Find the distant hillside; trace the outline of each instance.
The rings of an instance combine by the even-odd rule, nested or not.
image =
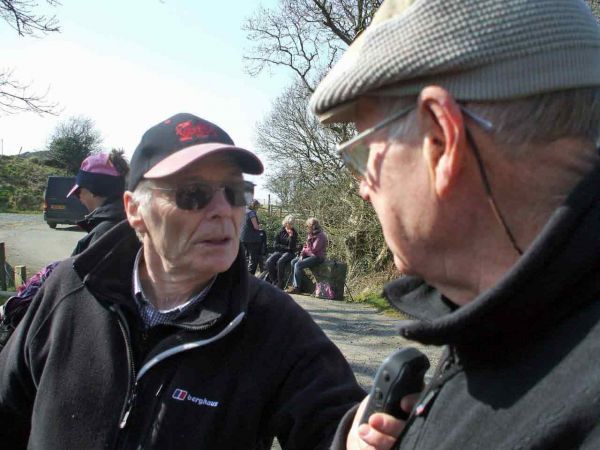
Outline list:
[[[47,152],[29,152],[21,155],[0,156],[0,212],[17,211],[41,211],[43,207],[43,193],[48,175],[67,175],[66,170],[50,166],[46,158]]]

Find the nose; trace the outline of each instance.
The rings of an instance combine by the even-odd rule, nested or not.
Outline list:
[[[212,198],[208,205],[205,208],[209,215],[214,216],[222,216],[230,214],[232,210],[232,207],[228,201],[226,197],[224,188],[220,188],[216,189]]]

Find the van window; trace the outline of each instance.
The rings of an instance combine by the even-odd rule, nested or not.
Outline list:
[[[66,198],[66,195],[75,183],[75,177],[49,176],[44,194],[44,209],[43,216],[45,221],[51,228],[55,228],[59,224],[68,224],[72,225],[83,219],[88,212],[81,202],[75,197]]]

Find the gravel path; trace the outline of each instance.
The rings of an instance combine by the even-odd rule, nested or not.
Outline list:
[[[438,361],[440,354],[440,349],[436,347],[428,347],[407,341],[399,336],[396,330],[400,319],[379,312],[371,306],[357,303],[348,303],[341,301],[331,301],[303,295],[292,296],[303,308],[307,310],[328,336],[340,349],[350,364],[359,382],[365,389],[369,389],[376,371],[382,361],[395,349],[408,345],[418,348],[429,357],[433,367]]]

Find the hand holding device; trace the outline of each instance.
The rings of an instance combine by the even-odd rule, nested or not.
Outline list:
[[[359,424],[367,423],[370,416],[374,413],[383,412],[403,420],[407,419],[409,414],[400,408],[400,402],[403,397],[409,394],[420,392],[423,387],[424,374],[430,366],[429,359],[422,353],[413,347],[406,347],[396,351],[386,358],[377,371],[367,404]]]

